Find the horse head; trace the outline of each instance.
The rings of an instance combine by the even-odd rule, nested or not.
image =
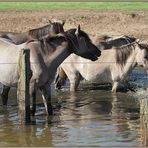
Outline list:
[[[65,22],[60,23],[62,22],[52,22],[50,21],[48,25],[38,28],[29,30],[28,33],[28,35],[32,37],[34,39],[39,39],[43,37],[43,36],[47,36],[47,35],[51,36],[55,36],[60,33],[63,33],[64,31],[64,27],[63,29],[64,23]]]
[[[56,34],[55,35],[59,33],[63,33],[64,32],[64,28],[63,27],[65,23],[65,21],[60,21],[62,22],[59,21],[53,22],[50,20],[49,19],[49,23],[51,26],[49,28],[49,34],[54,34],[52,35]]]
[[[71,51],[72,52],[82,57],[89,59],[93,61],[97,60],[100,55],[101,55],[101,51],[93,44],[89,37],[87,33],[86,33],[80,29],[80,25],[76,28],[78,29],[71,29],[65,32],[65,35],[67,39],[68,41],[69,39]]]

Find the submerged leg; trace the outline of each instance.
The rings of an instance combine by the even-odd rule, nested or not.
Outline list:
[[[3,89],[3,91],[1,95],[2,99],[2,103],[3,105],[7,105],[8,99],[8,94],[10,90],[10,87],[6,86],[4,86]]]
[[[117,93],[117,91],[119,84],[118,82],[113,82],[112,91],[113,93]]]
[[[70,92],[74,92],[78,90],[77,89],[79,85],[81,78],[80,74],[76,74],[76,76],[72,78],[70,78]]]
[[[126,92],[128,87],[123,83],[121,82],[117,82],[117,81],[113,83],[112,90],[113,93],[120,92]]]
[[[47,84],[41,89],[43,101],[45,106],[46,111],[48,115],[48,116],[53,115],[53,110],[51,102],[51,91],[50,84],[47,85]]]
[[[31,84],[33,85],[30,85],[30,93],[31,97],[30,95],[32,102],[31,101],[32,104],[31,112],[32,116],[34,116],[36,111],[36,88],[35,84]]]

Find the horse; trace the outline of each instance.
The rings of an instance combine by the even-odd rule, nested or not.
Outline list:
[[[64,20],[62,23],[56,22],[51,22],[49,19],[49,24],[39,28],[32,29],[26,32],[21,33],[9,32],[0,32],[0,37],[9,39],[10,40],[14,43],[18,45],[19,44],[21,44],[27,41],[34,39],[40,39],[42,37],[47,35],[54,36],[60,33],[63,33],[64,31],[63,27],[65,23]]]
[[[64,28],[63,27],[65,23],[65,21],[59,22],[53,22],[49,20],[49,24],[45,26],[38,28],[32,29],[26,32],[21,33],[7,32],[0,32],[0,37],[3,38],[9,39],[11,42],[16,44],[16,45],[24,43],[31,40],[38,39],[38,40],[43,37],[47,35],[48,36],[56,36],[58,33],[58,35],[64,32]],[[3,89],[3,93],[1,94],[3,105],[7,105],[8,98],[8,94],[10,90],[10,87],[6,86],[4,86]]]
[[[70,89],[71,93],[76,91],[81,80],[83,79],[87,81],[96,82],[99,84],[112,84],[112,92],[116,93],[117,91],[121,91],[126,85],[126,79],[127,77],[135,67],[136,66],[143,66],[147,71],[148,67],[148,45],[136,41],[125,45],[124,45],[120,47],[114,47],[110,49],[106,50],[101,50],[101,57],[97,60],[94,62],[88,60],[81,57],[72,54],[66,59],[64,61],[60,66],[58,70],[58,74],[55,81],[56,87],[57,88],[61,88],[61,85],[64,85],[66,78],[67,76],[70,82]]]
[[[97,47],[99,47],[99,49],[103,50],[107,50],[112,48],[113,47],[120,47],[120,46],[128,44],[136,41],[136,38],[134,37],[124,35],[120,36],[115,36],[115,37],[104,35],[100,35],[102,36],[97,37],[99,36],[96,37],[94,42]],[[58,69],[57,68],[57,73],[55,79],[55,88],[57,89],[61,89],[62,85],[64,85],[67,78],[67,76],[65,72],[64,71],[60,65]]]
[[[50,85],[54,79],[57,68],[69,55],[73,53],[93,61],[97,60],[100,55],[101,55],[101,51],[93,44],[89,37],[85,32],[80,29],[79,25],[78,28],[68,30],[68,31],[64,32],[64,36],[58,36],[50,37],[52,36],[47,36],[39,40],[32,40],[19,45],[17,45],[13,43],[9,40],[4,38],[0,38],[0,73],[1,73],[0,77],[0,81],[4,86],[11,87],[17,87],[17,84],[19,79],[18,68],[18,64],[19,52],[22,48],[26,49],[30,49],[30,57],[31,69],[33,74],[31,79],[30,82],[30,95],[32,96],[33,100],[32,112],[35,113],[35,99],[36,89],[37,89],[41,90],[42,96],[47,114],[51,116],[53,112],[52,108],[50,90]],[[2,98],[3,103],[5,102],[4,98],[3,100]]]

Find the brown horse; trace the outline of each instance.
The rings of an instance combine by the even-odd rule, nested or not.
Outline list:
[[[126,90],[127,88],[130,89],[127,85],[126,83],[126,79],[127,77],[135,67],[136,66],[143,66],[145,70],[148,70],[148,45],[146,44],[141,43],[137,42],[135,42],[119,47],[115,47],[108,50],[102,50],[101,53],[101,57],[97,60],[94,62],[88,60],[73,54],[68,57],[64,61],[60,66],[61,70],[63,70],[70,81],[70,91],[76,91],[81,80],[83,79],[90,82],[94,82],[100,84],[108,84],[108,83],[112,84],[112,92],[116,93],[118,91]],[[63,74],[62,77],[64,76]]]
[[[15,44],[4,38],[0,38],[0,74],[1,72],[0,78],[0,82],[5,86],[9,87],[16,86],[17,88],[17,84],[19,79],[18,68],[18,64],[19,52],[22,48],[29,49],[30,49],[30,55],[31,69],[33,73],[33,75],[30,82],[30,93],[33,98],[33,115],[35,112],[35,100],[36,88],[39,88],[41,90],[42,96],[48,116],[52,114],[52,109],[50,91],[50,85],[54,79],[57,68],[71,53],[74,53],[85,58],[95,61],[101,55],[101,51],[93,44],[87,34],[78,27],[77,29],[71,29],[65,32],[64,31],[64,36],[54,36],[56,37],[47,36],[42,39],[38,40],[34,40],[18,45]]]
[[[95,42],[96,46],[99,47],[101,48],[99,49],[108,50],[106,49],[111,49],[113,47],[119,47],[123,45],[131,43],[136,41],[136,38],[134,37],[127,36],[123,35],[123,36],[112,37],[104,35],[105,36],[101,36],[101,37],[96,39]]]
[[[30,40],[37,39],[43,38],[42,37],[47,35],[48,36],[55,36],[60,33],[63,33],[64,31],[63,27],[65,23],[64,21],[60,23],[61,22],[53,22],[49,21],[49,24],[45,26],[38,28],[29,30],[29,31],[22,33],[5,32],[0,32],[0,37],[8,39],[14,43],[18,45],[19,44],[24,43]],[[1,95],[2,99],[3,105],[7,105],[8,96],[9,90],[10,92],[10,87],[6,86],[4,86],[3,89],[3,91]]]
[[[54,36],[60,33],[63,33],[64,31],[63,27],[65,22],[60,23],[58,22],[53,22],[49,21],[49,24],[45,26],[38,28],[32,29],[26,32],[21,33],[7,32],[0,32],[0,37],[9,39],[10,40],[14,43],[17,44],[21,44],[27,41],[34,39],[38,39],[42,38],[42,37],[47,35]]]

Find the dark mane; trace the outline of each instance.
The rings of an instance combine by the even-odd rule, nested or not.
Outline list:
[[[47,48],[47,46],[50,46],[50,48],[51,46],[50,51],[55,51],[56,47],[58,42],[65,41],[66,41],[66,39],[64,35],[65,34],[59,34],[61,35],[57,34],[59,35],[53,36],[47,35],[39,39],[39,40],[41,43],[42,47],[42,51],[44,52],[47,51],[43,49]],[[47,44],[48,42],[48,45]]]
[[[92,41],[91,40],[88,35],[88,34],[81,30],[80,29],[79,36],[81,36],[86,37],[84,38],[88,41]],[[65,32],[66,36],[68,36],[70,34],[75,34],[76,30],[77,29],[70,29]]]
[[[127,45],[124,45],[120,47],[114,48],[116,51],[116,60],[117,64],[119,64],[123,66],[123,64],[124,66],[128,58],[131,54],[133,51],[134,49],[135,51],[135,42],[133,43],[131,43]]]
[[[41,39],[39,40],[44,40],[44,38],[47,42],[51,42],[55,40],[60,39],[66,40],[66,38],[64,34],[59,34],[61,35],[51,36],[44,37]]]
[[[42,27],[29,30],[28,33],[31,37],[38,39],[43,36],[47,34],[48,34],[49,30],[49,29],[51,26],[51,24],[47,25]]]
[[[123,46],[125,44],[129,44],[136,41],[136,38],[127,36],[122,36],[122,37],[114,39],[110,38],[110,40],[106,41],[105,40],[103,41],[104,40],[100,41],[100,44],[98,41],[98,46],[102,47],[103,50],[110,49],[114,46],[117,47]]]
[[[55,36],[45,35],[47,36],[43,36],[39,39],[41,40],[46,39],[48,41],[52,41],[56,39],[62,38],[66,40],[66,39],[71,38],[72,39],[76,39],[75,33],[76,29],[71,29],[67,31],[62,33],[56,34]],[[88,41],[92,41],[91,40],[87,34],[83,31],[80,30],[79,35],[80,36],[86,37],[84,38]]]
[[[62,24],[57,22],[53,22],[53,23],[47,25],[39,28],[29,30],[28,33],[32,38],[38,39],[48,34],[50,35],[57,34],[61,32],[64,32],[63,25]]]

